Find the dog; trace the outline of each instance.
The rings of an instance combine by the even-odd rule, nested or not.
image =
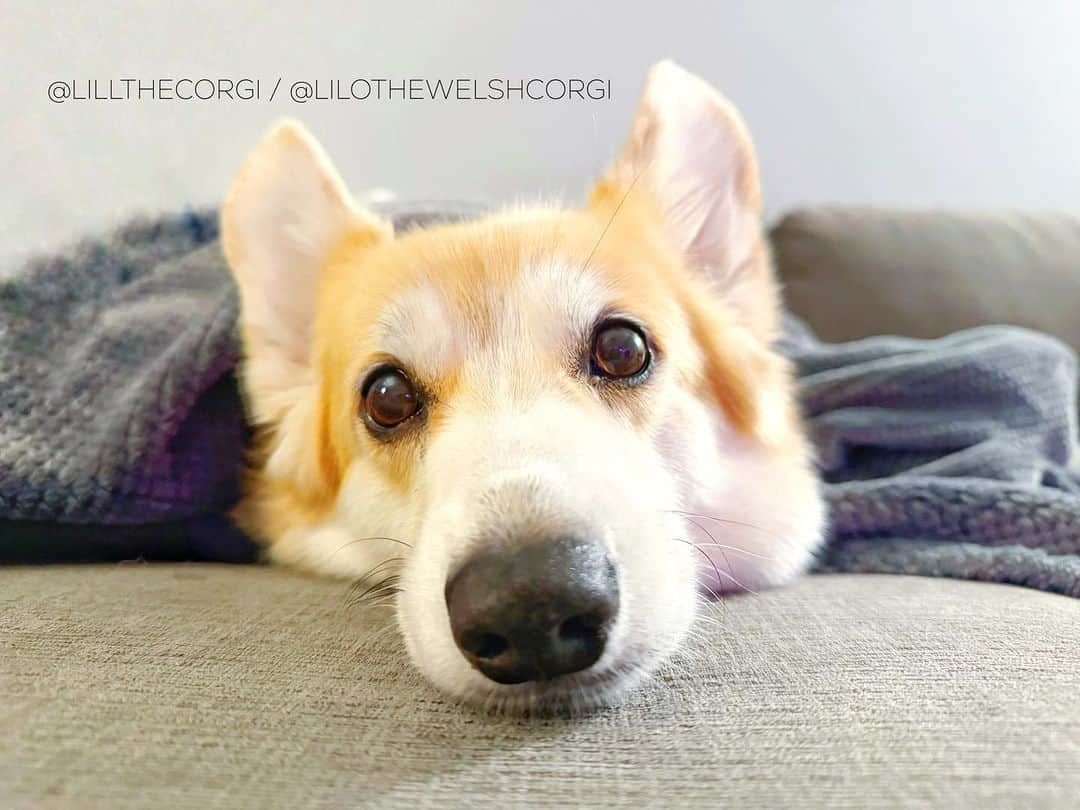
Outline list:
[[[772,347],[779,330],[781,302],[762,228],[759,178],[751,140],[737,111],[708,84],[669,61],[651,68],[626,144],[581,207],[512,207],[470,221],[438,224],[401,232],[354,200],[314,139],[297,122],[280,123],[256,146],[238,173],[221,211],[222,244],[240,292],[243,390],[260,439],[236,519],[277,562],[334,577],[363,578],[394,601],[397,622],[413,663],[438,687],[460,700],[511,711],[567,706],[579,709],[614,703],[680,648],[705,593],[721,594],[779,585],[804,572],[822,539],[825,514],[812,456],[795,404],[791,369]]]

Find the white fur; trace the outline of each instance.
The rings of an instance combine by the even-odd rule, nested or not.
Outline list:
[[[823,511],[817,484],[799,441],[768,440],[786,434],[789,411],[779,377],[761,395],[758,438],[738,434],[695,382],[659,363],[648,383],[650,419],[641,426],[617,411],[564,368],[535,360],[580,356],[598,319],[616,304],[597,267],[553,256],[525,257],[510,289],[476,291],[493,315],[482,335],[473,333],[433,285],[420,280],[385,306],[368,337],[377,352],[402,362],[420,377],[455,373],[458,388],[424,445],[406,493],[389,484],[370,453],[359,453],[346,470],[332,510],[318,525],[289,529],[269,547],[276,560],[334,576],[361,577],[380,565],[384,574],[400,572],[399,624],[414,662],[436,685],[461,698],[513,710],[562,703],[577,708],[613,700],[659,665],[681,641],[695,616],[697,583],[712,592],[747,590],[783,583],[804,569],[823,532]],[[240,174],[223,216],[225,249],[241,287],[248,360],[244,379],[260,420],[275,423],[277,443],[266,464],[268,474],[287,481],[315,456],[304,452],[316,401],[310,346],[318,264],[352,222],[373,220],[356,208],[316,144],[294,125],[286,125],[261,143]],[[601,659],[587,670],[546,682],[499,686],[471,667],[452,641],[444,592],[449,573],[478,549],[567,533],[603,542],[616,565],[620,608]],[[734,311],[748,313],[744,326],[761,340],[774,292],[765,273],[748,280],[743,270],[759,235],[756,171],[745,133],[733,110],[701,81],[666,63],[651,73],[629,144],[615,165],[656,192],[675,240],[694,269],[710,273]],[[699,361],[701,350],[684,325],[673,324],[664,349],[673,358]],[[505,215],[531,221],[526,211]]]
[[[678,643],[693,617],[696,602],[693,586],[696,564],[690,548],[667,539],[679,530],[680,518],[664,509],[679,501],[662,459],[646,436],[635,435],[601,406],[585,409],[558,395],[556,388],[530,370],[531,358],[544,354],[560,356],[587,338],[589,328],[609,302],[595,274],[545,264],[525,269],[498,311],[497,341],[468,350],[463,371],[466,383],[485,395],[464,397],[473,407],[458,407],[427,448],[420,486],[425,506],[414,551],[404,568],[398,614],[408,647],[419,667],[439,686],[472,700],[517,707],[562,700],[588,702],[607,696],[660,661],[663,653]],[[608,545],[619,575],[621,609],[602,659],[587,672],[545,685],[498,686],[472,669],[454,646],[448,623],[444,592],[448,574],[478,548],[508,544],[523,537],[555,537],[565,534],[588,537]]]
[[[518,282],[501,300],[496,340],[483,346],[457,334],[464,382],[479,394],[463,398],[473,406],[457,407],[426,449],[415,491],[407,499],[389,489],[368,459],[355,460],[340,493],[333,527],[321,527],[302,543],[305,566],[338,575],[359,576],[390,557],[408,557],[384,570],[402,572],[398,619],[414,662],[435,684],[458,696],[504,708],[524,708],[563,702],[579,707],[611,700],[658,665],[681,640],[696,613],[695,583],[712,592],[754,589],[786,581],[803,569],[821,533],[821,508],[812,476],[803,465],[778,457],[737,436],[719,413],[660,370],[656,384],[666,413],[654,433],[639,433],[601,407],[587,408],[556,394],[547,382],[530,374],[531,357],[577,346],[611,301],[598,273],[558,265],[555,261],[524,269]],[[450,572],[477,550],[529,536],[557,536],[566,533],[591,537],[607,545],[618,569],[621,609],[602,659],[586,672],[543,684],[497,685],[472,669],[454,645],[443,592]],[[422,347],[446,325],[435,289],[413,288],[391,302],[378,328],[394,327],[386,337],[405,360],[418,354],[400,343],[402,336],[416,336]],[[366,538],[393,537],[412,544],[408,551],[392,542]]]
[[[465,336],[461,335],[460,325],[454,323],[438,290],[433,285],[421,284],[403,291],[380,315],[375,326],[373,340],[385,354],[395,358],[423,377],[437,378],[460,362],[465,350]]]

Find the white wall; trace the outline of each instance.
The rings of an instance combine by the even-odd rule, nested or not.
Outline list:
[[[529,6],[510,3],[303,2],[293,13],[263,11],[263,3],[186,2],[142,10],[139,4],[0,2],[0,72],[6,88],[0,106],[0,256],[9,266],[12,257],[140,211],[218,200],[243,155],[275,117],[299,116],[317,132],[353,187],[389,186],[406,195],[502,199],[539,192],[577,196],[621,140],[648,64],[668,55],[711,80],[740,106],[758,142],[770,215],[797,205],[824,202],[1080,209],[1080,3],[1042,0],[923,2],[688,2],[620,3],[552,2]],[[613,99],[594,103],[312,102],[207,102],[49,103],[45,89],[52,80],[126,77],[212,76],[324,80],[357,77],[464,77],[598,76],[612,79]]]

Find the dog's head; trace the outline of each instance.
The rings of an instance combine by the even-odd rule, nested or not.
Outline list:
[[[682,639],[694,616],[699,590],[734,590],[776,583],[801,570],[821,535],[821,506],[792,402],[787,365],[769,349],[778,321],[778,298],[761,232],[758,177],[750,140],[734,109],[702,81],[665,62],[652,70],[625,147],[583,208],[524,208],[400,233],[352,200],[317,144],[296,124],[281,124],[258,145],[239,174],[223,210],[223,244],[241,291],[245,386],[253,418],[265,435],[239,519],[268,543],[272,558],[331,574],[363,576],[374,589],[394,576],[398,621],[414,661],[436,684],[460,697],[510,708],[605,702],[656,666]]]

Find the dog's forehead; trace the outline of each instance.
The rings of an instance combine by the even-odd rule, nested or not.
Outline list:
[[[460,280],[438,274],[422,275],[387,300],[373,327],[373,342],[380,352],[396,358],[423,376],[437,377],[482,359],[486,364],[524,362],[537,355],[559,355],[589,332],[597,317],[610,305],[611,291],[596,271],[557,254],[545,258],[525,260],[512,274],[501,274],[501,279],[473,278],[471,289],[463,289]]]

